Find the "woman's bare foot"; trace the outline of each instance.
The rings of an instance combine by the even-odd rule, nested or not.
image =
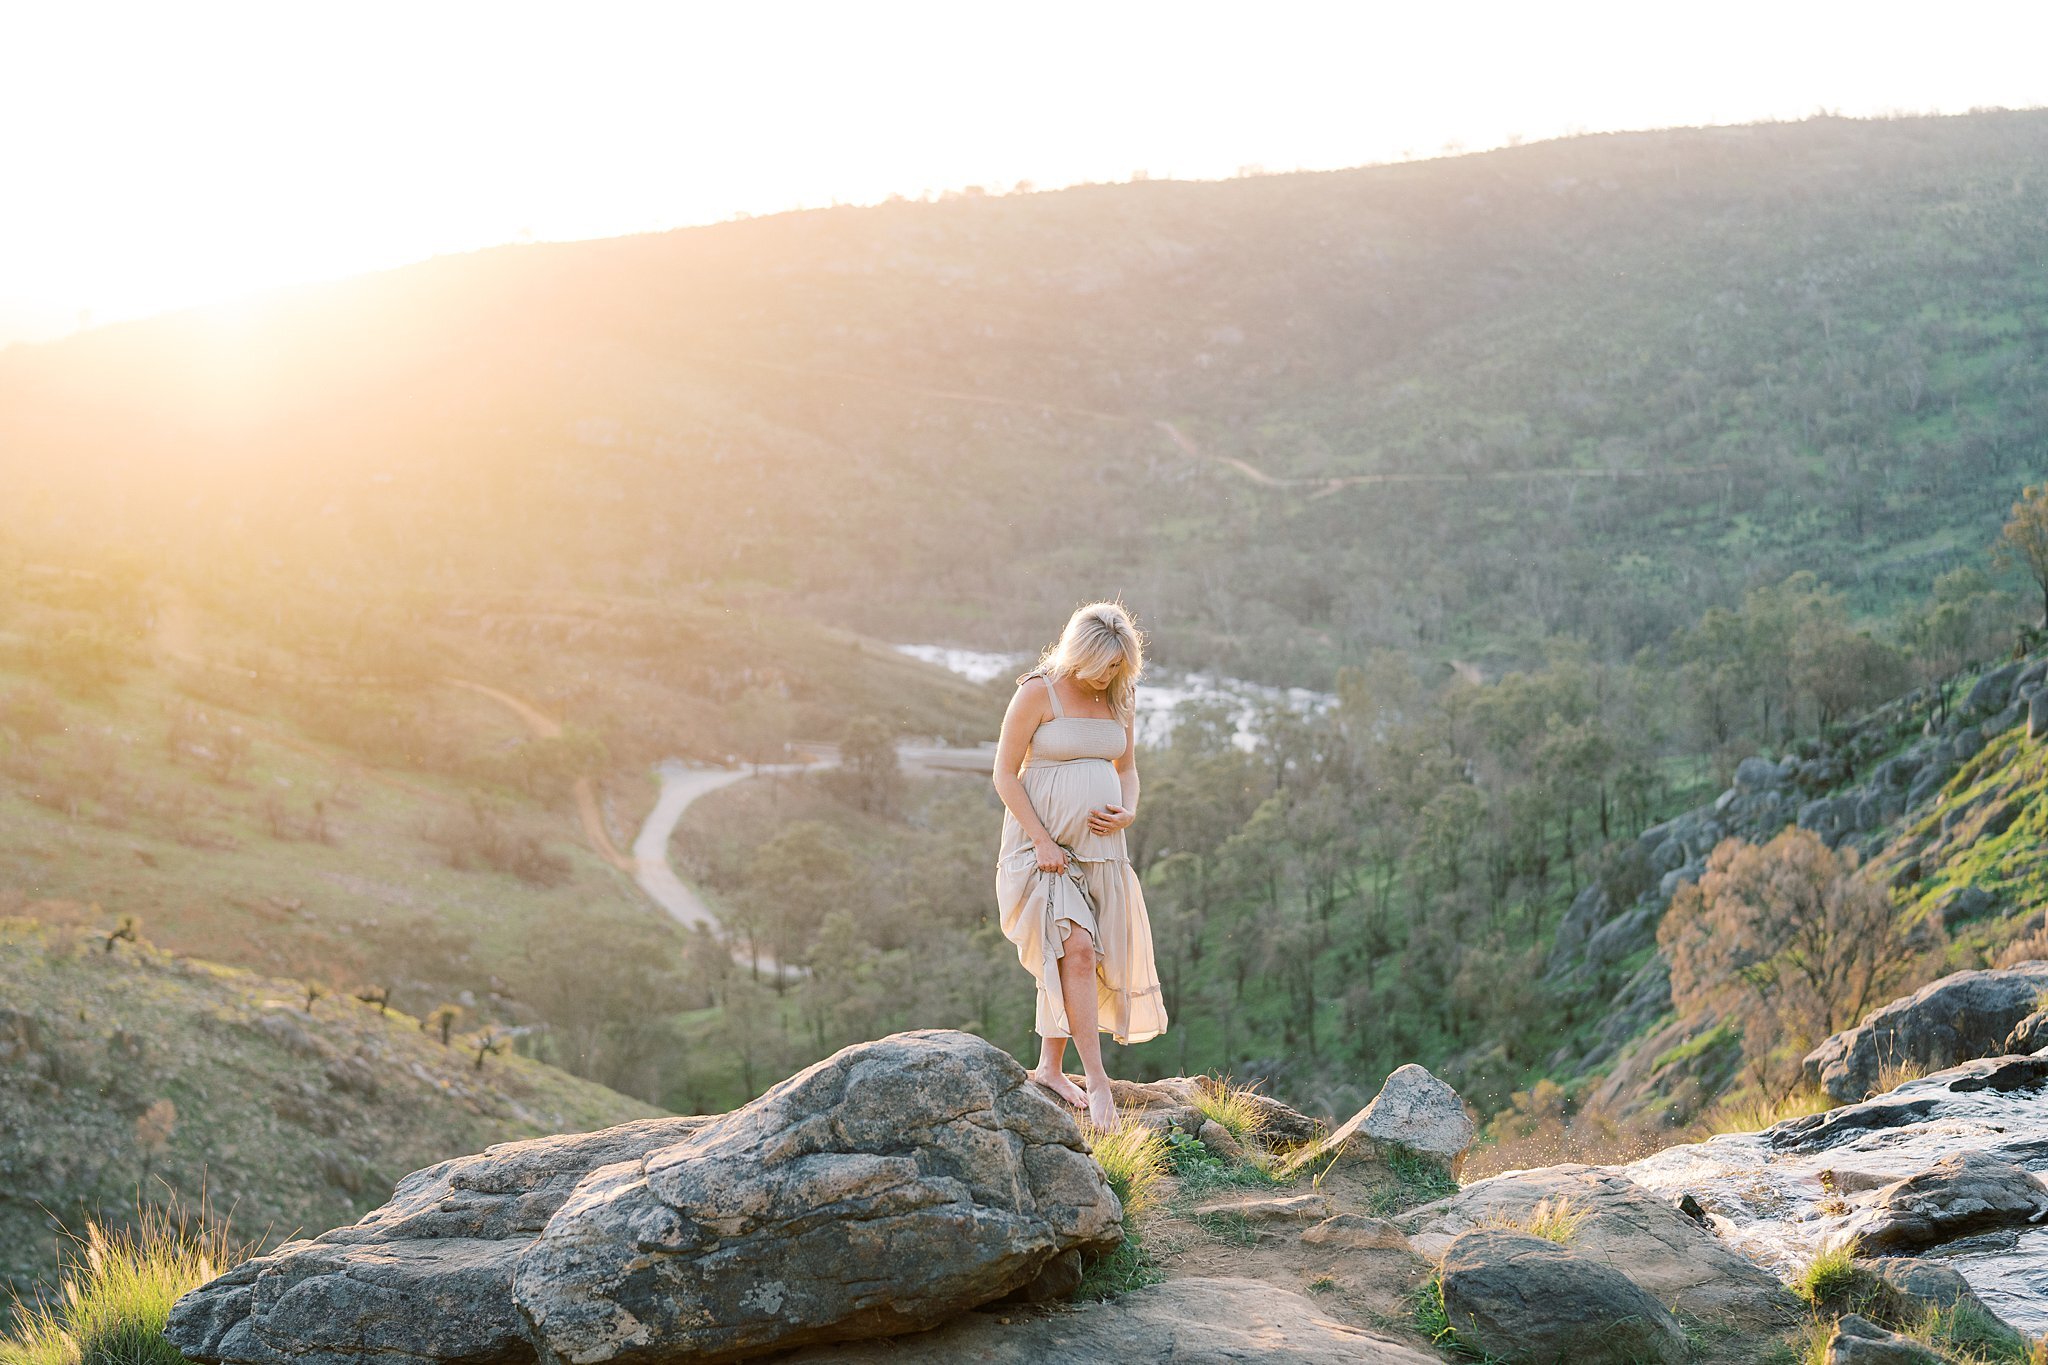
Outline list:
[[[1078,1109],[1086,1106],[1088,1102],[1085,1093],[1060,1071],[1034,1068],[1027,1073],[1030,1079],[1050,1091],[1069,1106]]]
[[[1114,1102],[1109,1084],[1106,1079],[1100,1086],[1091,1084],[1086,1097],[1090,1124],[1103,1133],[1115,1132],[1120,1126],[1121,1119]]]

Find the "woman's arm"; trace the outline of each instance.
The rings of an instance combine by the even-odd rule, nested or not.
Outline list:
[[[993,784],[1000,799],[1032,841],[1042,870],[1059,871],[1065,868],[1065,855],[1033,808],[1019,776],[1031,735],[1050,712],[1043,689],[1028,682],[1020,684],[1004,715],[994,763]]]
[[[1093,832],[1105,834],[1127,827],[1134,821],[1138,804],[1140,787],[1135,750],[1134,725],[1126,723],[1126,751],[1113,763],[1119,778],[1121,790],[1121,804],[1113,810],[1101,809],[1090,813],[1090,825]]]

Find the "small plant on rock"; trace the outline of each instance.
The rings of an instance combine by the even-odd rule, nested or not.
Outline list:
[[[326,998],[329,993],[328,988],[318,982],[308,981],[303,983],[303,990],[305,1001],[305,1009],[308,1013],[312,1012],[316,1003],[321,999]]]
[[[371,985],[364,987],[356,993],[355,997],[358,1001],[375,1007],[381,1016],[387,1012],[390,1000],[390,991],[388,987]]]

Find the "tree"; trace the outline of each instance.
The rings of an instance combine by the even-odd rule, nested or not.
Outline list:
[[[445,1003],[438,1006],[422,1020],[422,1030],[432,1029],[438,1032],[441,1044],[445,1047],[449,1046],[453,1028],[460,1018],[462,1012],[459,1006],[449,1003]]]
[[[850,779],[851,797],[860,809],[871,814],[886,814],[893,810],[900,792],[901,778],[894,734],[883,720],[871,716],[861,716],[846,724],[841,743],[841,751],[845,770]]]
[[[2042,628],[2048,629],[2048,485],[2031,485],[2025,488],[2021,499],[2012,505],[2010,517],[2003,528],[2001,540],[1994,546],[1994,560],[2002,567],[2019,566],[2029,574],[2042,594]]]
[[[1717,1013],[1742,1031],[1744,1059],[1765,1089],[1788,1089],[1804,1054],[1830,1034],[1856,1022],[1885,999],[1912,969],[1913,955],[1905,948],[1886,887],[1859,873],[1854,850],[1833,851],[1811,830],[1789,827],[1764,846],[1729,838],[1713,849],[1701,880],[1678,889],[1657,936],[1670,962],[1673,1001],[1682,1013]]]

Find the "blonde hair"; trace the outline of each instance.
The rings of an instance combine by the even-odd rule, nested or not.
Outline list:
[[[1135,718],[1136,685],[1143,671],[1143,637],[1126,607],[1119,601],[1103,601],[1082,606],[1073,613],[1056,643],[1044,652],[1034,668],[1017,679],[1020,685],[1033,676],[1044,675],[1048,678],[1110,676],[1108,699],[1116,716],[1128,724]]]

